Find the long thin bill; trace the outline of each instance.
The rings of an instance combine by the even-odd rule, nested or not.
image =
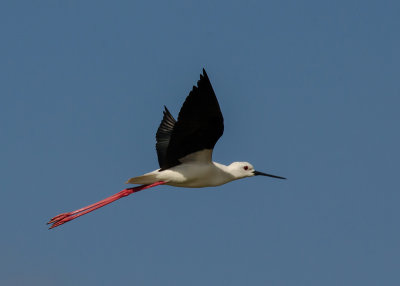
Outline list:
[[[265,173],[257,171],[254,171],[255,176],[259,175],[271,177],[281,179],[286,179],[286,178],[278,176]]]
[[[143,185],[136,187],[128,188],[121,191],[109,197],[98,202],[82,208],[71,212],[65,213],[60,214],[52,218],[47,224],[51,224],[50,229],[57,227],[63,224],[81,216],[102,207],[115,201],[121,198],[129,195],[136,192],[153,187],[166,183],[161,181],[151,184]]]

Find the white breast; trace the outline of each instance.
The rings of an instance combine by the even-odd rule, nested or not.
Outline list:
[[[196,188],[216,186],[222,185],[235,179],[233,176],[226,172],[227,166],[217,163],[213,162],[207,163],[200,163],[197,161],[192,163],[190,162],[184,163],[167,170],[160,172],[156,175],[158,180],[168,182],[165,184],[178,187]]]

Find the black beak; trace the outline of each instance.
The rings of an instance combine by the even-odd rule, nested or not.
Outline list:
[[[255,171],[253,172],[255,176],[261,175],[263,176],[267,176],[280,179],[287,179],[283,177],[282,177],[269,174],[263,173],[264,172]]]

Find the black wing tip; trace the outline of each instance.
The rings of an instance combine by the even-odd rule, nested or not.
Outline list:
[[[200,74],[200,79],[197,83],[197,87],[199,87],[201,82],[205,82],[211,84],[208,76],[205,70],[205,68],[202,69],[203,73],[204,74]],[[194,87],[195,89],[195,86]]]
[[[164,105],[164,109],[163,113],[166,114],[171,115],[169,116],[173,117],[171,113],[166,106],[167,105]]]
[[[163,113],[164,117],[163,116],[162,122],[163,122],[165,118],[170,118],[166,120],[169,121],[167,120],[172,121],[175,123],[175,120],[171,113],[165,105],[164,104],[164,109]]]
[[[203,75],[200,75],[205,77],[208,78],[208,76],[205,70],[205,68],[202,69]]]

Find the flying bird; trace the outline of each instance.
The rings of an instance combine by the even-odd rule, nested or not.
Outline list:
[[[190,92],[181,108],[177,121],[164,105],[163,118],[156,134],[156,149],[160,168],[156,170],[137,177],[130,178],[126,183],[133,184],[140,184],[140,186],[125,189],[107,198],[96,203],[72,212],[64,213],[56,216],[49,221],[50,229],[54,228],[83,215],[95,210],[121,198],[136,192],[163,184],[177,187],[194,188],[199,188],[217,186],[239,179],[261,175],[281,179],[286,178],[257,171],[249,162],[234,162],[229,165],[225,165],[212,161],[212,153],[215,145],[224,132],[224,121],[219,104],[206,71],[204,69],[200,79]]]

